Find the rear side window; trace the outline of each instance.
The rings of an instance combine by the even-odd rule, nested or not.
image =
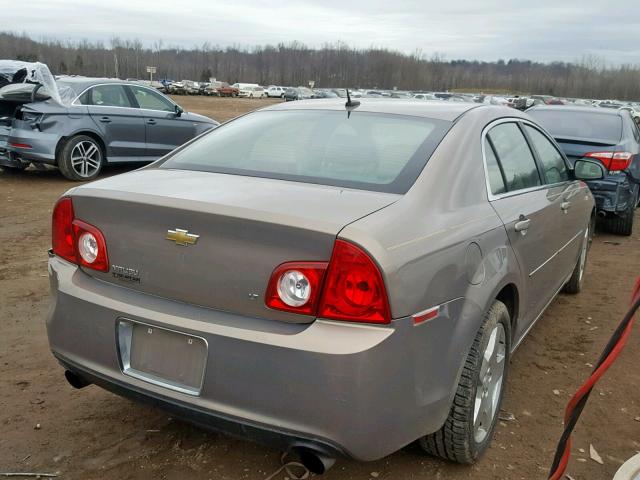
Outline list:
[[[171,156],[160,168],[196,170],[280,179],[393,193],[405,193],[414,182],[438,144],[451,126],[450,122],[428,118],[353,111],[305,110],[261,111],[241,117],[218,128]]]
[[[620,142],[622,135],[622,118],[617,114],[590,112],[579,112],[561,109],[564,107],[558,107],[557,109],[539,110],[534,109],[527,112],[532,116],[556,139],[567,139],[584,140],[614,145]]]
[[[494,127],[488,132],[488,137],[495,150],[495,152],[499,160],[506,183],[506,187],[509,192],[533,187],[541,185],[541,181],[533,155],[523,134],[515,123],[504,123]]]
[[[90,91],[90,105],[122,107],[132,107],[125,90],[123,86],[115,84],[113,85],[101,85],[93,87]]]
[[[489,183],[491,190],[494,195],[498,195],[506,192],[504,180],[500,167],[494,152],[493,148],[486,138],[484,141],[485,156]]]
[[[562,156],[552,143],[537,129],[528,125],[523,125],[526,130],[537,153],[542,166],[547,183],[552,184],[568,181],[569,177],[566,165]]]

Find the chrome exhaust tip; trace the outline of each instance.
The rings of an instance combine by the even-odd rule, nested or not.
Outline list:
[[[300,462],[312,473],[318,475],[322,475],[334,465],[336,459],[335,458],[315,449],[307,447],[296,447],[292,450],[300,457]]]

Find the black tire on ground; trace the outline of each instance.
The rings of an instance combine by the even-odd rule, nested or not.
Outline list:
[[[633,231],[634,215],[635,206],[630,205],[625,212],[622,213],[617,216],[607,219],[607,229],[612,233],[618,235],[626,236],[630,236]]]
[[[591,245],[595,222],[595,218],[592,218],[582,240],[580,254],[570,278],[564,286],[563,291],[569,294],[578,294],[582,289],[584,275],[588,258],[588,254]]]
[[[99,142],[92,137],[84,135],[77,135],[67,140],[59,151],[57,158],[57,165],[63,176],[70,180],[77,181],[87,181],[95,179],[100,173],[104,165],[104,153]],[[85,176],[78,172],[73,166],[71,157],[75,147],[81,143],[87,145],[89,143],[97,148],[96,158],[98,162],[98,166]]]
[[[508,310],[504,303],[496,300],[485,315],[484,322],[477,333],[472,346],[468,354],[463,368],[449,415],[440,430],[419,439],[419,443],[423,450],[432,455],[440,457],[457,463],[468,464],[474,463],[490,444],[496,422],[498,418],[507,377],[510,357],[511,338],[510,317]],[[483,354],[489,342],[491,334],[500,323],[504,329],[504,367],[497,404],[490,424],[485,426],[486,434],[480,442],[476,441],[476,431],[474,427],[474,409],[476,397],[480,383],[480,374],[483,358]]]

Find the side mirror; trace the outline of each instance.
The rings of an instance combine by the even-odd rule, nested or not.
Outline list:
[[[180,117],[184,111],[183,108],[178,105],[175,105],[175,113],[176,117]]]
[[[574,167],[574,177],[578,180],[594,180],[603,179],[607,174],[605,167],[599,162],[594,160],[580,159],[575,162]]]

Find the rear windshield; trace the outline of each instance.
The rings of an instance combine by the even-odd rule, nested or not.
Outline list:
[[[528,112],[541,123],[544,128],[554,137],[558,139],[579,139],[612,144],[616,144],[620,142],[622,135],[622,120],[620,116],[616,115],[587,112],[563,111],[560,106],[557,110],[532,110]]]
[[[432,153],[451,125],[445,121],[419,117],[361,112],[314,110],[288,110],[255,112],[223,125],[168,158],[159,168],[192,170],[263,177],[393,193],[405,193],[415,181]]]

